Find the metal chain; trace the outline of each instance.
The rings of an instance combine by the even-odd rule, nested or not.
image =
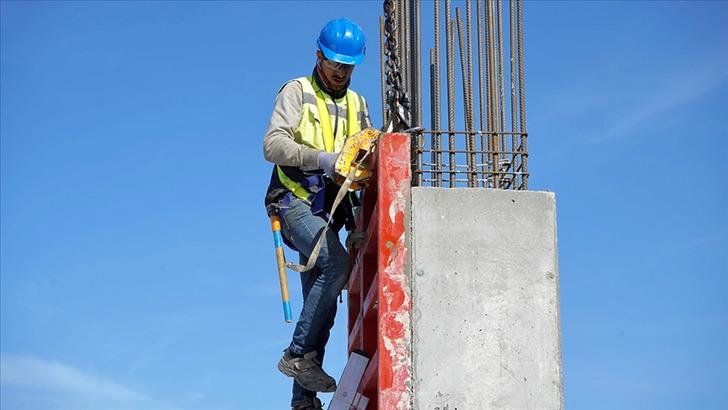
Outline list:
[[[397,29],[395,4],[394,0],[385,0],[383,5],[385,19],[384,26],[384,31],[386,46],[384,53],[386,57],[386,82],[387,86],[386,95],[386,100],[389,107],[390,115],[390,124],[385,127],[385,131],[404,131],[411,128],[410,111],[410,103],[409,98],[403,85],[403,80],[397,49]]]

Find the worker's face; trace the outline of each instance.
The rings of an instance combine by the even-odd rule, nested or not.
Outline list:
[[[319,49],[317,52],[318,63],[321,68],[321,71],[329,87],[335,90],[342,90],[348,83],[354,69],[354,65],[343,64],[326,59]]]

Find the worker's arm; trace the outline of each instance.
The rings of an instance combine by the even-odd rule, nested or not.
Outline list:
[[[294,142],[294,131],[298,126],[301,119],[303,92],[301,84],[296,81],[290,81],[281,89],[276,98],[268,129],[265,135],[263,144],[264,156],[266,160],[279,165],[299,167],[305,170],[318,169],[318,155],[320,151]]]

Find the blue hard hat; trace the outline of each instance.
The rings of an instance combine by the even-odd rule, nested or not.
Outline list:
[[[363,60],[365,53],[365,37],[363,32],[357,24],[347,18],[340,18],[328,22],[323,28],[317,41],[318,46],[326,58],[344,64],[355,65],[359,63]]]

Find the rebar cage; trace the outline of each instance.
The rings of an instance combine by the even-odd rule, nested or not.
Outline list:
[[[422,127],[429,122],[429,129],[412,134],[412,185],[443,187],[475,187],[526,190],[528,186],[528,162],[523,61],[523,0],[467,0],[455,2],[465,6],[464,20],[460,7],[454,7],[451,0],[423,3],[432,9],[432,37],[424,40],[429,46],[429,90],[422,90],[422,65],[421,50],[423,42],[420,27],[421,2],[417,0],[386,0],[384,5],[385,15],[380,20],[380,38],[382,81],[382,108],[385,125],[396,113],[395,96],[402,94],[411,127]],[[441,58],[444,54],[446,125],[442,118],[442,75]],[[423,94],[429,101],[429,109],[422,110]],[[475,15],[471,12],[475,1]],[[444,2],[444,13],[440,12]]]

